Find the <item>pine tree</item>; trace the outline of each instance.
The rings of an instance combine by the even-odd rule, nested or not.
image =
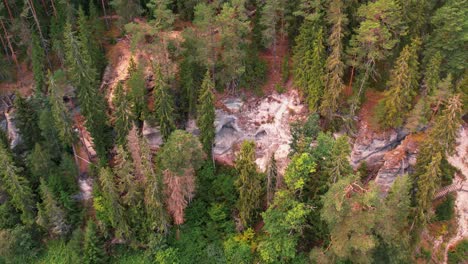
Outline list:
[[[171,28],[173,24],[175,19],[175,15],[174,14],[170,8],[173,2],[173,0],[150,0],[147,4],[147,6],[151,13],[153,18],[152,22],[156,27],[165,30],[165,29],[169,29]]]
[[[51,105],[52,117],[53,115],[55,127],[58,129],[59,135],[61,140],[65,146],[71,146],[77,138],[73,129],[73,123],[67,108],[63,100],[65,86],[66,84],[65,76],[63,71],[60,70],[51,75],[50,71],[48,76],[49,94],[49,101]]]
[[[131,111],[128,99],[121,82],[119,82],[116,87],[114,96],[113,101],[114,107],[115,109],[113,114],[114,116],[114,126],[116,133],[116,140],[117,144],[122,145],[126,144],[127,138],[128,133],[132,126],[132,121],[133,117]]]
[[[204,79],[202,84],[199,98],[197,124],[200,130],[200,141],[206,154],[211,156],[215,137],[215,129],[214,125],[215,117],[214,96],[213,92],[214,86],[210,76],[209,71],[207,71]]]
[[[154,100],[154,115],[164,140],[167,141],[171,133],[175,130],[174,111],[174,104],[172,96],[169,94],[169,90],[163,78],[160,67],[158,65],[155,74],[155,78],[156,82],[153,94]]]
[[[427,57],[439,51],[444,59],[442,67],[442,72],[452,73],[456,78],[465,71],[466,61],[468,61],[468,53],[465,52],[466,42],[465,36],[468,34],[468,27],[466,24],[466,20],[468,4],[465,0],[452,0],[446,1],[443,6],[437,9],[431,19],[431,24],[434,29],[430,36],[427,44],[427,48],[425,52]]]
[[[44,67],[45,63],[45,54],[37,35],[33,32],[31,40],[32,44],[32,52],[31,57],[33,74],[35,82],[35,88],[37,93],[44,93],[45,91],[45,79],[46,79],[45,75],[45,71]]]
[[[17,128],[19,129],[19,132],[22,137],[25,147],[32,148],[36,142],[38,142],[42,139],[40,133],[39,123],[39,118],[38,114],[35,110],[34,103],[31,101],[34,99],[26,99],[22,97],[19,93],[16,93],[16,97],[14,103],[16,110],[15,119]]]
[[[34,206],[33,193],[30,187],[30,183],[23,177],[20,174],[21,170],[17,167],[15,165],[10,154],[4,146],[0,144],[0,167],[2,168],[0,171],[0,182],[3,188],[10,197],[12,203],[15,208],[21,212],[21,221],[25,224],[29,225],[33,223],[34,219]]]
[[[104,248],[99,236],[96,225],[93,220],[89,220],[87,224],[84,236],[83,257],[82,261],[86,264],[96,264],[105,263],[105,253]]]
[[[377,239],[373,234],[376,223],[377,211],[380,202],[379,198],[379,194],[375,185],[371,185],[369,189],[365,189],[358,181],[357,176],[351,176],[339,180],[331,186],[329,190],[323,197],[323,207],[321,213],[322,218],[327,224],[330,230],[330,236],[331,240],[329,248],[333,260],[332,262],[351,260],[357,263],[372,263],[372,254],[374,249],[377,245]]]
[[[44,179],[41,179],[40,187],[40,191],[42,203],[38,205],[38,216],[36,221],[38,225],[48,230],[49,234],[54,237],[60,237],[65,235],[70,231],[70,227],[66,220],[66,217],[64,209],[58,203],[53,194],[47,185]]]
[[[345,28],[348,22],[348,20],[344,11],[344,5],[342,0],[332,0],[328,8],[327,20],[330,25],[331,23],[331,30],[328,39],[328,44],[331,49],[330,53],[326,61],[326,77],[323,100],[320,107],[321,113],[330,120],[332,116],[338,109],[338,100],[344,88],[343,77],[345,66],[343,60],[343,39],[345,35]]]
[[[257,167],[255,163],[255,143],[251,141],[244,141],[241,146],[241,150],[236,158],[235,166],[239,176],[235,183],[239,193],[239,196],[236,207],[239,212],[239,216],[241,223],[244,227],[251,225],[256,215],[255,213],[260,205],[260,197],[262,193],[260,174],[257,171]]]
[[[350,111],[350,115],[353,117],[358,107],[367,82],[370,77],[375,75],[375,64],[382,61],[390,56],[393,49],[401,39],[398,37],[406,35],[407,28],[402,17],[402,13],[401,8],[396,0],[378,0],[360,6],[357,12],[358,17],[363,20],[355,32],[350,41],[350,46],[348,53],[351,58],[352,73],[354,75],[354,69],[358,69],[360,82],[357,85],[358,89],[352,99]],[[351,83],[355,76],[351,75]]]
[[[184,223],[184,212],[188,202],[195,196],[195,173],[201,166],[206,156],[203,152],[202,145],[193,135],[181,130],[176,130],[171,134],[166,143],[160,152],[158,165],[160,165],[164,180],[165,188],[166,201],[168,213],[172,216],[175,224],[180,225]]]
[[[389,89],[380,103],[381,110],[378,114],[378,118],[381,125],[386,128],[391,127],[400,127],[403,123],[405,118],[411,109],[414,96],[417,94],[419,74],[418,69],[418,58],[417,54],[420,41],[416,39],[409,47],[409,45],[405,46],[397,60],[388,83]]]

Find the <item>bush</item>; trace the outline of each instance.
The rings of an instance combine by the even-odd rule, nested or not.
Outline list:
[[[455,248],[454,250],[448,252],[448,263],[451,264],[460,264],[465,263],[468,258],[468,240],[464,239],[466,240],[461,241]]]
[[[284,93],[285,91],[285,87],[283,85],[279,84],[275,84],[275,90],[280,94]]]
[[[436,220],[439,221],[446,221],[452,219],[454,215],[454,205],[455,199],[453,195],[448,195],[445,199],[436,209]]]

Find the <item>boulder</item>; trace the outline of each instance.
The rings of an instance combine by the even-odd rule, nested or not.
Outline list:
[[[147,139],[150,148],[154,150],[159,148],[163,143],[163,138],[161,133],[159,129],[156,127],[151,126],[147,121],[144,121],[143,126],[142,132],[143,136]]]

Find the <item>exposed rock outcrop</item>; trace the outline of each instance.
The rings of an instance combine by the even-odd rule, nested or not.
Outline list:
[[[257,148],[257,156],[256,163],[263,172],[266,168],[269,156],[274,153],[277,160],[278,167],[280,172],[284,171],[288,161],[287,157],[289,153],[289,144],[291,139],[290,130],[290,122],[301,117],[306,113],[306,107],[301,105],[297,91],[292,90],[284,94],[272,94],[260,100],[250,99],[245,102],[237,98],[229,98],[223,101],[224,108],[216,110],[216,118],[215,122],[216,130],[216,134],[214,152],[215,160],[229,164],[233,164],[238,147],[241,142],[245,140],[255,140]]]

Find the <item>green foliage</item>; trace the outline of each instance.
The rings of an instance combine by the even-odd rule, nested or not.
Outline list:
[[[388,83],[389,89],[385,94],[381,102],[379,102],[381,109],[378,113],[379,122],[384,128],[395,127],[400,127],[403,123],[405,118],[413,105],[413,97],[417,94],[419,74],[418,71],[418,58],[417,54],[420,41],[416,39],[412,44],[404,47],[397,60]]]
[[[309,151],[312,140],[316,138],[320,130],[319,122],[319,118],[318,114],[309,115],[305,123],[301,122],[295,122],[291,124],[291,137],[292,137],[290,145],[291,148],[290,155],[292,155],[296,153],[300,153]]]
[[[323,28],[317,21],[311,22],[307,21],[302,24],[299,34],[296,39],[296,45],[293,50],[294,54],[294,73],[296,85],[299,87],[305,97],[311,111],[313,112],[317,110],[323,94],[324,85],[323,81],[324,77],[325,55],[324,39],[323,34]]]
[[[35,111],[35,105],[34,99],[26,99],[22,97],[18,92],[17,94],[14,103],[16,110],[15,118],[16,124],[23,141],[26,148],[31,149],[35,143],[40,141],[41,139],[39,124],[39,117],[38,112]]]
[[[254,256],[252,252],[252,241],[254,234],[253,229],[247,229],[244,233],[234,236],[229,237],[223,244],[224,248],[224,253],[226,257],[226,262],[230,264],[248,264],[254,262]]]
[[[257,172],[257,168],[255,162],[255,143],[251,141],[243,141],[240,152],[236,158],[235,167],[239,174],[239,176],[235,183],[239,193],[239,198],[237,202],[237,207],[242,225],[246,227],[251,225],[256,216],[256,211],[260,206],[262,192],[261,183],[261,175]]]
[[[140,5],[140,1],[132,0],[113,0],[109,2],[111,3],[110,4],[114,9],[119,17],[119,21],[120,25],[123,25],[132,21],[132,20],[143,12],[143,10]]]
[[[175,130],[174,111],[174,104],[172,96],[169,94],[169,90],[163,78],[160,67],[158,65],[155,73],[156,85],[153,92],[154,102],[154,115],[164,140],[167,141],[173,130]]]
[[[12,205],[21,212],[21,220],[24,224],[29,225],[33,224],[34,218],[34,196],[29,183],[20,173],[21,169],[16,166],[13,162],[12,158],[9,153],[4,146],[0,146],[0,167],[2,168],[0,171],[0,182],[11,200]]]
[[[351,148],[349,144],[349,138],[346,136],[342,136],[337,138],[331,149],[330,156],[331,157],[324,162],[324,172],[328,177],[330,182],[336,182],[340,179],[348,176],[352,174],[353,170],[349,162],[348,158],[351,153]]]
[[[0,262],[5,263],[31,263],[37,253],[37,241],[35,241],[33,236],[31,236],[31,230],[24,226],[19,225],[12,229],[0,229]]]
[[[116,143],[122,146],[126,144],[127,140],[127,136],[133,124],[132,120],[133,116],[131,110],[129,101],[127,95],[124,90],[122,83],[119,82],[115,90],[115,94],[113,100],[114,107],[115,109],[113,114],[114,116],[114,128],[116,132]]]
[[[78,91],[78,99],[80,103],[81,111],[82,115],[86,118],[85,126],[92,136],[94,145],[97,153],[100,159],[101,164],[105,164],[107,157],[107,150],[110,144],[109,129],[107,125],[106,103],[101,93],[99,92],[97,83],[98,73],[91,57],[88,45],[83,40],[79,41],[72,30],[71,24],[67,23],[64,30],[65,49],[66,53],[65,63],[67,71],[67,76]]]
[[[468,23],[466,19],[468,10],[468,3],[463,0],[449,0],[441,8],[437,9],[433,16],[431,18],[431,23],[434,28],[434,30],[430,36],[426,53],[428,55],[436,54],[436,52],[440,52],[444,60],[442,67],[443,72],[450,72],[457,76],[462,74],[465,69],[465,64],[468,59],[468,54],[464,49],[466,40],[464,36],[466,36],[468,32]]]
[[[344,11],[344,1],[340,0],[335,0],[330,2],[327,13],[327,21],[331,26],[331,31],[328,37],[328,44],[331,48],[331,51],[326,61],[326,78],[323,99],[320,108],[321,113],[331,120],[333,114],[338,110],[338,100],[344,88],[343,78],[345,67],[343,60],[343,39],[345,35],[345,28],[348,22],[346,14]]]
[[[128,90],[128,100],[131,100],[132,110],[133,114],[133,118],[138,121],[138,120],[143,121],[148,112],[147,105],[146,94],[147,90],[146,90],[144,74],[144,69],[142,65],[136,66],[133,58],[130,59],[130,65],[128,70],[129,78],[126,83]]]
[[[445,221],[450,220],[452,219],[454,215],[454,211],[455,199],[452,195],[448,195],[441,204],[437,206],[435,212],[436,220],[439,221]]]
[[[175,20],[175,16],[170,7],[172,4],[173,0],[150,0],[147,4],[147,6],[151,13],[153,18],[152,22],[155,27],[162,29],[170,29]]]
[[[105,263],[106,257],[105,259],[105,254],[103,246],[101,240],[98,233],[96,224],[91,220],[87,224],[84,236],[83,255],[82,263],[89,264],[94,264]]]
[[[201,87],[200,95],[198,100],[199,102],[197,109],[198,114],[197,119],[197,125],[200,130],[200,141],[206,154],[211,156],[215,137],[215,129],[214,125],[215,117],[215,111],[214,100],[215,100],[213,92],[214,86],[210,76],[209,71],[207,71]]]
[[[356,177],[351,176],[341,179],[331,186],[328,192],[322,198],[323,202],[322,217],[327,223],[330,229],[331,243],[329,248],[332,254],[341,261],[350,260],[363,263],[370,263],[372,259],[372,252],[377,244],[377,239],[372,235],[376,222],[377,211],[373,209],[379,205],[379,197],[376,186],[371,186],[370,190],[365,190],[358,182]]]
[[[45,64],[45,56],[43,47],[42,47],[37,35],[34,32],[32,35],[32,52],[31,56],[33,73],[35,84],[35,89],[37,93],[44,93],[45,91],[45,70],[44,66]]]
[[[448,263],[451,264],[460,264],[467,260],[466,259],[466,258],[468,254],[468,240],[465,239],[458,243],[454,250],[448,252]]]

